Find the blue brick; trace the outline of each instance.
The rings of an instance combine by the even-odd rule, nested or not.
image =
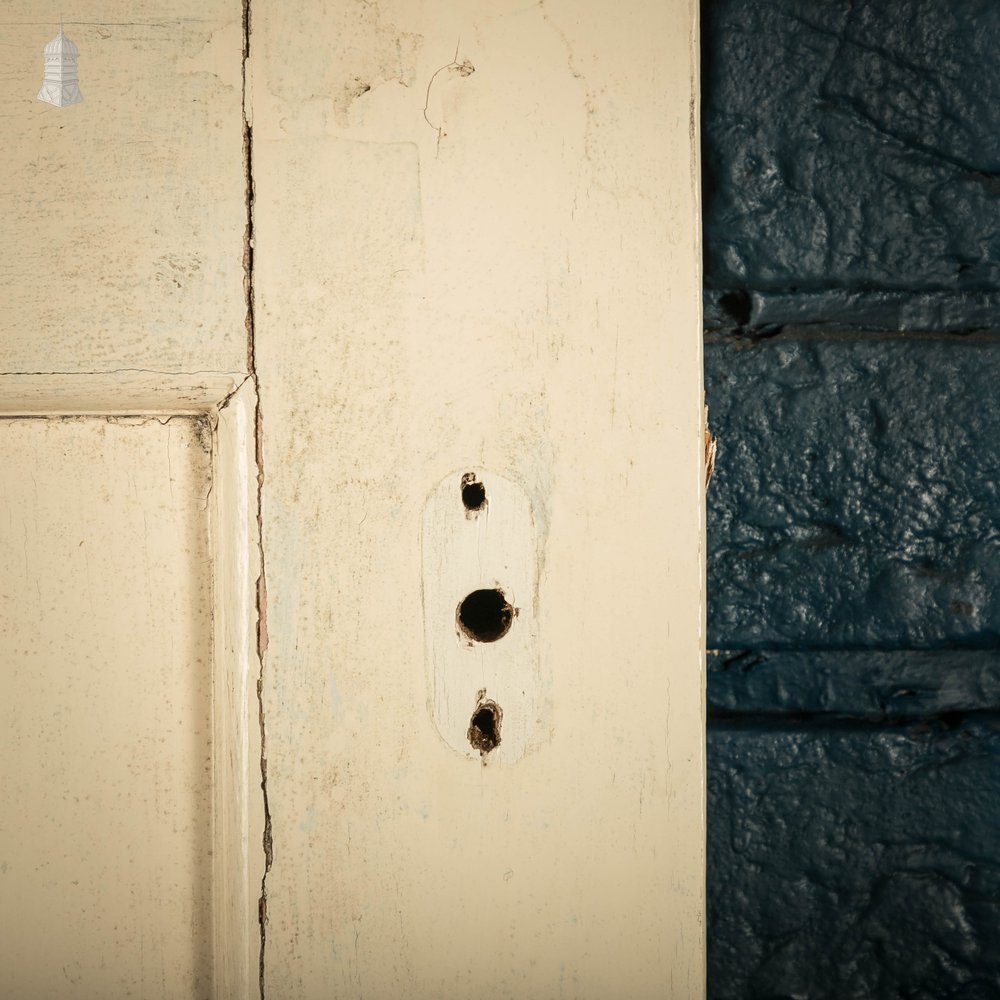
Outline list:
[[[709,647],[725,649],[997,648],[1000,637],[1000,433],[1000,340],[994,337],[942,338],[842,336],[821,339],[790,333],[762,341],[711,337],[706,345],[706,379],[712,429],[720,439],[716,470],[708,495]]]
[[[818,726],[766,727],[730,724],[709,729],[709,997],[713,1000],[773,1000],[792,997],[813,1000],[988,1000],[1000,996],[1000,867],[996,857],[1000,824],[1000,718],[959,725],[926,724],[897,728]]]
[[[984,294],[1000,291],[1000,59],[1000,6],[993,0],[897,0],[826,2],[819,0],[711,0],[703,6],[703,152],[705,175],[705,254],[709,325],[722,325],[731,311],[718,307],[722,292],[761,292],[753,324],[826,321],[881,316],[886,323],[928,329],[982,326]],[[944,306],[901,302],[900,292],[942,293]],[[747,308],[738,298],[726,300],[740,312]]]

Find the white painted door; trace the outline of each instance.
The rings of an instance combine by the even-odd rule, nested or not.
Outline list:
[[[696,10],[688,3],[347,2],[166,2],[152,12],[113,2],[96,22],[63,10],[84,101],[62,108],[36,100],[44,44],[60,30],[35,3],[17,0],[3,14],[14,57],[1,70],[10,145],[0,190],[6,226],[0,340],[3,786],[17,803],[0,824],[1,966],[19,997],[701,997],[704,977],[703,486],[696,127]]]

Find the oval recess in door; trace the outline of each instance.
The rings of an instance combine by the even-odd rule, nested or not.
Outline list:
[[[509,479],[477,467],[468,467],[445,477],[432,492],[425,506],[422,527],[423,603],[429,710],[443,741],[466,758],[509,763],[522,757],[539,731],[539,717],[548,701],[550,683],[539,662],[537,628],[538,538],[530,502],[524,488]],[[490,721],[484,713],[484,706],[489,706]]]

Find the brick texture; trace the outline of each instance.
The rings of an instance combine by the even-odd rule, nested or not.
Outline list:
[[[709,679],[709,997],[713,1000],[984,1000],[1000,996],[1000,524],[1000,32],[1000,5],[991,0],[706,0],[702,4],[706,386],[719,457],[708,497]]]

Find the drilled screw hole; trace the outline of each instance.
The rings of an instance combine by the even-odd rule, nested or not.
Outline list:
[[[468,738],[472,747],[484,755],[490,752],[501,742],[500,731],[502,712],[499,706],[491,700],[478,706],[472,718],[468,732]]]
[[[473,512],[482,510],[486,504],[487,500],[485,487],[482,482],[478,481],[474,473],[467,473],[462,477],[461,486],[462,501],[467,511]]]
[[[509,631],[515,614],[515,609],[510,605],[501,590],[495,589],[482,589],[471,592],[458,606],[457,619],[462,631],[472,640],[484,643],[497,641]]]

